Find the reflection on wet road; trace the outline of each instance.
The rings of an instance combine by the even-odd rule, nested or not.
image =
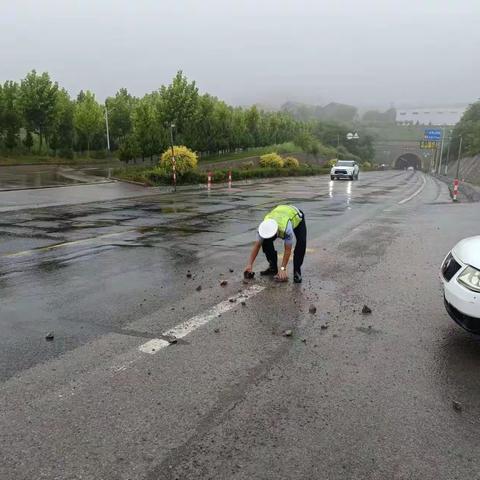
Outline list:
[[[1,233],[0,253],[3,259],[14,258],[20,252],[40,255],[49,247],[59,248],[63,245],[79,245],[79,241],[104,244],[109,234],[115,234],[115,239],[127,242],[143,242],[149,245],[156,241],[166,244],[179,236],[185,241],[196,234],[210,233],[207,243],[217,245],[225,240],[223,232],[228,232],[230,242],[252,228],[250,221],[252,212],[263,210],[280,202],[294,203],[317,219],[341,215],[353,206],[360,210],[362,205],[382,205],[415,186],[419,180],[417,176],[407,176],[396,173],[364,175],[363,182],[327,182],[323,176],[298,180],[282,180],[272,184],[261,185],[257,184],[243,185],[232,191],[221,187],[208,192],[180,192],[173,194],[84,205],[69,206],[46,209],[4,213],[0,219]],[[198,234],[193,243],[198,245],[200,238]]]
[[[56,165],[26,165],[24,166],[0,166],[0,191],[35,188],[40,188],[90,183],[102,183],[106,181],[104,178],[109,176],[110,169],[107,167],[103,168],[75,167]]]

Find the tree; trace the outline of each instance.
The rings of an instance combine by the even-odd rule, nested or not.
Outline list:
[[[38,76],[36,71],[32,70],[21,82],[20,91],[20,102],[27,129],[38,134],[40,141],[40,151],[47,132],[51,130],[54,121],[58,90],[58,84],[51,81],[49,74],[45,72]]]
[[[67,153],[72,151],[74,136],[74,114],[75,106],[66,90],[62,89],[58,93],[52,134],[50,138],[50,147],[55,150],[60,149]]]
[[[147,95],[136,104],[133,111],[132,118],[134,143],[137,145],[142,158],[148,156],[152,157],[162,149],[166,144],[165,131],[161,126],[157,119],[156,102],[156,97]]]
[[[127,137],[132,131],[132,114],[136,103],[136,99],[130,95],[126,89],[122,88],[116,93],[115,97],[108,97],[105,103],[108,109],[109,128],[111,147],[114,151],[119,146],[121,142],[125,141]]]
[[[23,140],[24,145],[30,153],[30,151],[34,144],[33,136],[31,132],[27,130],[26,135],[24,141]]]
[[[7,149],[12,149],[16,147],[18,142],[19,131],[22,124],[22,117],[19,105],[19,87],[17,83],[10,81],[6,81],[2,87],[0,84],[0,135],[4,136],[4,144]]]
[[[82,101],[76,103],[74,113],[74,126],[78,133],[84,136],[87,144],[87,153],[89,157],[91,143],[94,136],[102,132],[104,121],[102,108],[95,99],[95,95],[89,91],[85,91]]]
[[[181,138],[186,134],[187,130],[190,126],[198,106],[198,89],[195,82],[189,82],[187,78],[182,71],[179,71],[169,86],[161,86],[159,93],[159,100],[158,107],[160,121],[164,124],[174,123],[177,134],[177,136]]]
[[[259,146],[259,141],[260,133],[259,135],[260,116],[259,111],[255,105],[248,109],[245,113],[245,117],[248,135],[249,136],[248,140],[249,146]]]
[[[464,154],[473,156],[480,153],[480,101],[477,101],[469,106],[463,115],[460,121],[455,126],[452,136],[451,149],[450,147],[451,152],[458,152],[460,135],[462,138],[462,150]]]

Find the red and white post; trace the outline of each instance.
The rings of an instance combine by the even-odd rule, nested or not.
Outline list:
[[[453,196],[452,198],[454,202],[457,201],[458,191],[459,181],[457,177],[455,180],[454,178],[453,191]]]
[[[232,174],[231,170],[229,170],[228,175],[228,188],[232,188]]]
[[[212,173],[210,172],[208,172],[207,177],[207,187],[209,191],[211,189],[212,179]]]
[[[176,156],[172,155],[172,167],[173,179],[174,191],[176,191],[177,178],[176,169],[176,162],[175,157]]]
[[[177,181],[176,166],[175,152],[174,148],[173,135],[173,130],[175,126],[172,122],[170,125],[170,140],[171,146],[172,166],[172,171],[173,179],[174,191],[176,192]]]

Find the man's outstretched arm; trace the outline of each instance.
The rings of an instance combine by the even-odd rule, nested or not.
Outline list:
[[[292,249],[292,245],[290,244],[285,244],[284,248],[284,252],[281,266],[285,268],[285,270],[284,271],[280,270],[277,275],[278,280],[286,280],[288,277],[287,271],[286,269],[291,255]]]
[[[253,265],[261,247],[261,242],[257,240],[254,245],[253,247],[249,258],[248,263],[245,269],[246,272],[251,272],[253,267]]]

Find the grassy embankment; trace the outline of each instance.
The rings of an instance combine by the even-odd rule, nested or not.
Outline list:
[[[231,171],[233,181],[245,180],[259,178],[287,177],[300,176],[309,176],[322,174],[326,174],[330,171],[328,167],[321,167],[305,165],[301,165],[297,168],[232,168]],[[132,166],[114,170],[112,175],[121,179],[138,182],[147,185],[168,185],[172,184],[172,177],[171,173],[166,173],[158,168],[145,168]],[[180,185],[207,184],[207,173],[199,170],[195,170],[184,174],[178,177],[177,182]],[[224,183],[228,181],[228,175],[229,169],[213,170],[213,183]]]
[[[223,154],[217,154],[199,157],[199,163],[208,163],[228,161],[239,160],[246,159],[246,158],[259,156],[268,153],[275,152],[279,154],[298,153],[300,148],[291,142],[263,147],[252,148],[242,151]]]
[[[292,143],[249,149],[241,152],[229,153],[220,155],[204,156],[200,159],[199,164],[208,163],[232,162],[232,168],[226,168],[212,169],[213,183],[224,183],[228,181],[228,174],[231,170],[233,181],[245,180],[259,178],[265,178],[315,175],[328,173],[329,169],[325,167],[312,166],[303,164],[296,168],[263,168],[255,166],[247,160],[274,151],[282,154],[294,152],[298,152],[298,148]],[[170,185],[172,181],[172,173],[156,167],[149,167],[127,166],[113,171],[113,176],[115,177],[148,185]],[[207,183],[207,172],[197,169],[177,177],[177,183],[181,185],[202,184]],[[245,165],[238,164],[243,161],[248,161]]]

